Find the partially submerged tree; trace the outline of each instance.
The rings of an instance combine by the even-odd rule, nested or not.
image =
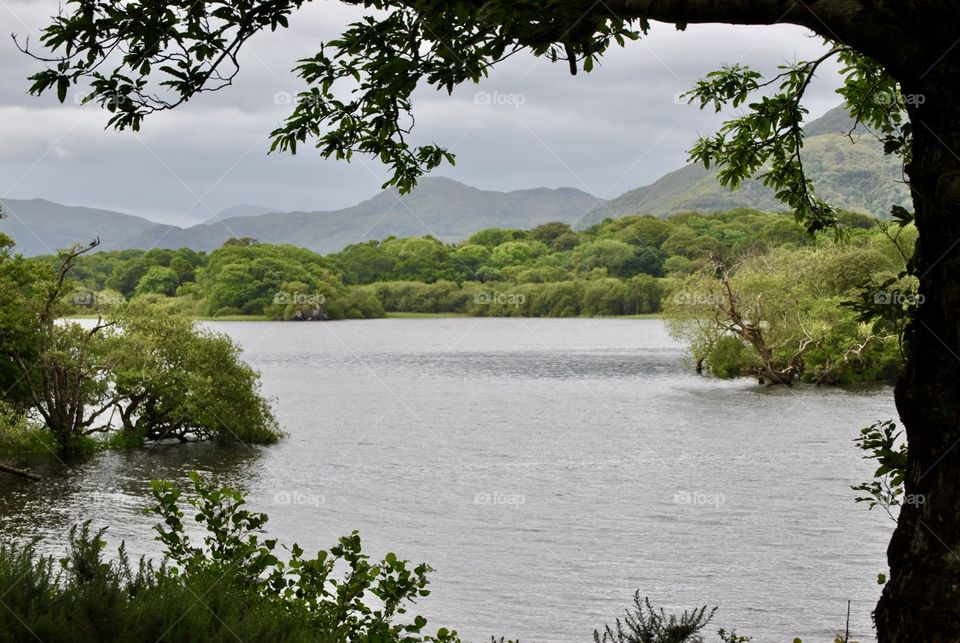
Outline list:
[[[19,346],[10,346],[9,358],[16,364],[18,379],[25,383],[28,393],[29,407],[38,414],[63,451],[77,450],[86,436],[99,431],[98,421],[116,401],[106,376],[109,370],[99,337],[110,324],[99,319],[90,329],[74,323],[57,323],[62,311],[61,299],[68,286],[68,275],[79,257],[97,247],[100,240],[95,240],[85,247],[75,246],[60,253],[60,265],[49,279],[38,278],[38,287],[34,293],[26,293],[19,300],[19,306],[30,313],[30,327],[37,340],[37,351],[24,350]]]
[[[10,303],[0,320],[0,360],[13,384],[0,392],[1,401],[38,415],[63,452],[79,450],[92,435],[122,431],[128,443],[175,438],[182,441],[208,439],[254,443],[273,443],[282,435],[268,403],[259,392],[259,374],[240,360],[240,348],[227,337],[198,327],[196,323],[142,303],[111,305],[91,326],[60,319],[64,311],[64,293],[71,291],[69,276],[79,257],[98,246],[96,242],[61,252],[59,268],[47,274],[43,263],[6,254],[0,257],[0,290]]]
[[[820,64],[835,56],[846,65],[843,95],[853,115],[882,139],[888,152],[903,155],[915,207],[919,244],[911,265],[927,303],[917,310],[908,335],[908,362],[895,395],[909,443],[905,491],[929,498],[922,506],[904,506],[888,552],[891,575],[875,614],[880,641],[950,641],[960,639],[960,449],[954,448],[960,439],[960,216],[960,123],[956,111],[960,57],[955,35],[960,6],[941,0],[810,0],[802,3],[779,0],[608,0],[600,3],[583,0],[365,0],[362,5],[375,11],[299,64],[297,72],[308,85],[287,121],[274,132],[274,149],[293,151],[310,140],[327,156],[348,159],[356,152],[375,155],[394,169],[389,183],[408,191],[422,173],[453,157],[441,146],[409,146],[411,94],[421,82],[444,90],[484,77],[492,65],[520,50],[568,63],[572,72],[589,71],[609,46],[644,36],[654,20],[682,27],[689,23],[792,24],[808,28],[830,43],[825,56],[788,67],[781,77],[765,83],[755,71],[734,65],[704,79],[693,96],[704,106],[745,105],[746,113],[694,147],[694,158],[720,167],[723,183],[733,186],[758,173],[813,231],[835,226],[838,217],[830,206],[817,198],[803,168],[803,96]],[[178,106],[199,93],[228,86],[238,70],[238,51],[258,30],[282,28],[306,0],[209,0],[188,3],[166,0],[119,4],[92,0],[73,0],[45,31],[41,42],[53,52],[47,69],[34,75],[32,91],[55,90],[63,102],[72,86],[89,81],[86,100],[98,102],[111,112],[111,125],[138,129],[148,114]],[[773,83],[773,95],[759,95]]]
[[[103,340],[111,357],[110,380],[117,399],[111,405],[119,422],[109,430],[118,429],[136,441],[174,439],[181,441],[211,439],[254,443],[273,443],[282,435],[268,403],[259,392],[259,373],[240,360],[240,349],[227,336],[200,328],[192,320],[172,315],[159,315],[149,306],[133,303],[119,309],[113,319],[115,323]]]
[[[862,380],[892,379],[902,367],[898,333],[886,323],[865,323],[860,312],[852,309],[849,298],[863,286],[851,286],[897,270],[896,261],[852,244],[792,250],[783,248],[729,262],[714,256],[710,269],[689,276],[666,301],[667,325],[672,335],[689,343],[700,372],[704,362],[714,374],[727,377],[752,373],[765,383],[790,385],[797,379],[818,384],[831,384]],[[867,293],[872,301],[878,292],[870,288]]]

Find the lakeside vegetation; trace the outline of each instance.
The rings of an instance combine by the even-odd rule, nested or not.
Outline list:
[[[825,341],[838,327],[867,336],[857,347],[841,346],[844,364],[896,336],[907,357],[898,387],[897,406],[909,440],[904,491],[926,502],[904,504],[886,555],[891,573],[873,615],[880,642],[960,640],[960,590],[955,552],[960,551],[959,452],[960,408],[956,396],[960,285],[954,251],[960,241],[956,212],[960,197],[960,171],[955,154],[944,154],[960,141],[953,105],[960,60],[954,25],[960,12],[953,3],[840,2],[784,7],[778,2],[644,2],[585,8],[582,3],[556,0],[545,18],[541,2],[366,3],[370,11],[300,57],[294,70],[302,88],[286,119],[270,133],[271,151],[294,153],[313,145],[323,157],[347,161],[359,154],[376,159],[391,171],[384,184],[409,193],[424,174],[456,159],[448,147],[413,134],[415,95],[427,87],[453,94],[456,88],[482,81],[491,69],[519,52],[568,65],[571,75],[595,70],[608,50],[648,36],[653,23],[673,24],[680,32],[696,24],[790,25],[814,32],[825,44],[814,56],[782,63],[771,75],[759,72],[741,60],[707,74],[685,98],[718,113],[735,109],[714,134],[702,136],[690,151],[691,159],[717,171],[719,184],[736,189],[755,176],[814,233],[836,228],[838,211],[816,191],[804,157],[805,122],[812,83],[831,66],[843,77],[838,90],[852,116],[882,144],[885,155],[899,159],[915,213],[898,206],[903,224],[916,220],[920,240],[905,253],[903,270],[868,275],[846,307],[852,318],[834,319],[820,332],[809,321],[826,318],[812,306],[778,305],[805,336],[791,356],[796,332],[779,341],[763,292],[750,291],[749,259],[710,256],[714,280],[721,285],[720,298],[705,296],[707,320],[704,347],[756,351],[755,373],[770,381],[787,383],[804,374],[811,347],[833,357],[819,361],[828,367],[837,363],[836,342]],[[170,2],[145,21],[140,3],[72,2],[45,26],[37,47],[15,37],[16,47],[39,62],[29,92],[55,94],[61,104],[74,96],[107,110],[110,128],[138,130],[158,112],[173,110],[203,93],[227,88],[239,72],[238,53],[257,32],[284,29],[303,2],[286,0],[268,3],[192,3],[187,11]],[[340,313],[365,316],[361,301],[338,304]],[[573,291],[557,288],[562,313],[571,311]],[[711,51],[709,38],[692,41],[697,53]],[[843,189],[854,192],[863,181],[856,176]],[[628,634],[620,640],[651,640]],[[932,300],[926,306],[914,292]]]
[[[259,388],[259,375],[241,360],[240,348],[227,337],[199,326],[194,319],[333,320],[456,315],[530,317],[617,316],[664,316],[672,336],[689,345],[694,369],[720,377],[753,376],[768,384],[791,384],[797,380],[821,384],[894,379],[902,367],[905,321],[918,302],[914,282],[904,270],[917,236],[911,224],[894,225],[856,214],[842,214],[843,234],[809,234],[788,215],[745,210],[713,214],[686,213],[663,220],[645,215],[610,219],[579,232],[560,222],[529,229],[482,229],[462,243],[445,244],[427,236],[360,243],[326,257],[301,248],[234,239],[208,255],[188,250],[94,252],[96,243],[63,251],[58,256],[27,259],[13,253],[11,239],[3,239],[0,274],[5,300],[0,372],[5,391],[0,398],[0,452],[83,451],[105,446],[136,446],[159,440],[217,440],[271,444],[283,434]],[[92,325],[57,321],[72,314],[92,318]]]
[[[70,314],[80,315],[105,310],[127,301],[143,302],[157,311],[207,319],[335,320],[442,315],[549,317],[666,316],[673,336],[690,345],[696,370],[724,377],[755,375],[769,383],[836,383],[894,378],[903,364],[902,333],[916,281],[906,277],[905,268],[917,236],[911,224],[899,227],[857,213],[839,213],[842,236],[824,232],[812,235],[787,214],[739,209],[715,214],[688,212],[661,219],[646,215],[609,219],[579,231],[564,223],[548,223],[529,230],[492,228],[479,231],[461,243],[447,244],[430,237],[390,238],[351,245],[336,253],[323,256],[295,246],[264,244],[252,239],[233,239],[208,255],[187,249],[124,250],[83,255],[72,270],[76,286],[62,302]]]
[[[131,562],[122,544],[115,560],[104,560],[106,529],[92,530],[89,522],[71,529],[66,556],[59,559],[39,553],[35,543],[20,547],[12,543],[0,543],[0,593],[17,610],[0,610],[0,629],[8,641],[95,641],[99,643],[165,639],[177,641],[365,641],[381,643],[461,643],[456,629],[441,627],[429,632],[427,619],[413,611],[419,601],[430,595],[430,565],[414,564],[390,552],[375,562],[364,552],[358,531],[340,538],[337,544],[310,557],[297,543],[287,546],[263,536],[270,517],[247,508],[245,494],[229,487],[219,487],[191,471],[192,486],[188,499],[180,488],[168,481],[153,481],[149,512],[157,517],[156,539],[163,547],[162,560]],[[639,590],[622,618],[592,632],[596,643],[698,643],[718,610],[702,606],[676,615],[653,608],[649,599],[641,599]],[[184,527],[187,514],[203,526],[202,545],[194,542]],[[720,628],[716,636],[725,643],[748,643],[751,638]],[[490,637],[491,643],[520,643],[501,637]]]
[[[13,240],[0,235],[0,449],[4,452],[84,452],[105,444],[122,447],[143,445],[147,441],[174,440],[180,441],[213,440],[268,444],[283,436],[269,403],[260,393],[259,374],[240,359],[240,347],[225,335],[205,329],[186,317],[165,313],[145,299],[117,302],[103,310],[91,325],[61,319],[71,312],[67,295],[78,260],[96,247],[96,243],[62,251],[55,262],[27,259],[12,252]]]

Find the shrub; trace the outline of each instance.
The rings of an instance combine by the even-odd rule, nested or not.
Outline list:
[[[104,530],[91,531],[89,523],[70,531],[68,555],[59,561],[38,554],[35,543],[22,547],[0,544],[0,593],[9,609],[0,610],[0,638],[6,641],[87,642],[107,643],[149,640],[192,641],[364,641],[388,643],[457,642],[456,632],[441,628],[433,635],[425,634],[426,618],[405,614],[416,599],[428,595],[428,565],[413,566],[391,553],[375,564],[363,553],[358,533],[341,538],[337,545],[308,559],[295,543],[287,551],[289,562],[280,561],[277,541],[260,539],[268,517],[245,509],[243,494],[228,488],[215,489],[191,473],[196,497],[189,501],[207,532],[200,547],[193,544],[185,533],[180,490],[168,482],[153,482],[153,513],[159,517],[158,539],[165,547],[165,560],[158,565],[142,559],[134,568],[121,545],[118,561],[104,562]]]
[[[730,335],[720,336],[707,355],[707,363],[711,373],[721,378],[731,378],[740,376],[749,372],[752,365],[747,348],[739,338]]]
[[[43,453],[49,453],[57,450],[56,441],[51,433],[45,430],[43,426],[29,420],[24,412],[16,410],[4,403],[0,402],[0,454]]]
[[[641,600],[639,591],[635,593],[633,607],[627,610],[623,621],[617,619],[612,627],[608,625],[601,631],[595,629],[593,637],[595,643],[704,643],[700,633],[709,625],[717,609],[705,606],[684,612],[678,617],[672,614],[668,616],[663,609],[655,610],[648,597]],[[733,631],[728,632],[720,628],[718,632],[720,639],[726,643],[749,643],[750,637],[739,636]]]
[[[230,306],[226,306],[218,309],[213,313],[213,317],[223,317],[238,316],[243,314],[241,310],[238,308]]]

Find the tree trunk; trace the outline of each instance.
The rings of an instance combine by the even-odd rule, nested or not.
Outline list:
[[[880,643],[914,641],[941,643],[960,641],[960,110],[960,90],[954,81],[960,71],[960,57],[955,53],[939,62],[915,84],[902,82],[904,94],[915,97],[910,112],[914,138],[913,160],[908,168],[919,233],[917,273],[923,300],[908,335],[910,357],[896,389],[896,405],[908,437],[909,449],[905,485],[906,501],[901,510],[898,525],[888,548],[890,576],[874,615]]]

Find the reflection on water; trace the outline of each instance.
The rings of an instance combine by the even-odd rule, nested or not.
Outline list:
[[[101,452],[92,456],[66,461],[54,456],[23,456],[17,459],[17,465],[28,466],[44,478],[39,484],[6,475],[0,479],[0,518],[4,536],[25,539],[41,536],[48,548],[58,552],[66,533],[73,524],[89,520],[100,526],[109,526],[109,541],[119,543],[122,538],[136,542],[149,541],[154,518],[142,514],[150,493],[150,481],[154,479],[175,480],[184,485],[188,482],[187,471],[197,471],[215,475],[226,484],[242,486],[255,475],[260,449],[241,445],[225,446],[204,443],[185,446],[170,444],[157,445],[147,450]],[[141,553],[150,553],[153,548],[145,548]]]
[[[208,445],[164,446],[145,451],[102,453],[69,467],[49,458],[22,460],[45,475],[41,484],[0,476],[0,527],[6,537],[43,536],[46,549],[58,550],[71,523],[89,518],[97,526],[109,525],[112,544],[125,539],[132,554],[156,552],[151,517],[143,514],[150,478],[185,480],[186,471],[200,470],[249,491],[252,506],[271,515],[271,535],[313,549],[330,547],[338,536],[359,528],[371,556],[390,552],[435,566],[432,595],[421,606],[434,625],[454,626],[471,641],[495,634],[535,641],[586,641],[595,626],[619,616],[637,587],[667,609],[719,604],[717,624],[738,629],[760,640],[829,640],[844,625],[847,599],[853,600],[852,633],[859,641],[872,638],[869,614],[879,593],[875,575],[886,570],[883,551],[893,523],[854,504],[850,486],[870,477],[871,469],[851,444],[860,427],[895,415],[890,387],[767,389],[750,380],[720,381],[694,376],[658,320],[428,319],[299,324],[212,323],[244,344],[246,358],[263,372],[265,393],[272,397],[289,438],[265,449]]]

